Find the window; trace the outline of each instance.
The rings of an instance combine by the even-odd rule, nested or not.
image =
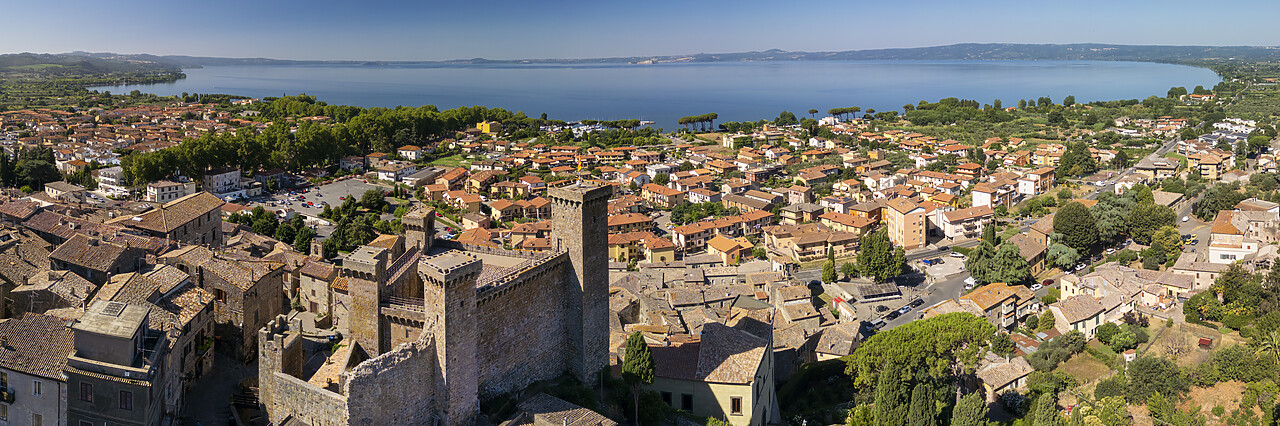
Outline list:
[[[133,406],[133,397],[132,392],[123,390],[119,392],[119,408],[123,410],[132,410]]]
[[[661,392],[661,397],[663,402],[669,406],[672,406],[672,394],[671,392],[667,392],[663,391],[665,392]]]
[[[742,397],[735,396],[731,398],[731,415],[742,415]]]
[[[79,426],[93,426],[95,425],[91,422],[87,421],[80,421]]]
[[[41,381],[37,380],[33,380],[33,395],[37,396],[41,395],[42,389],[42,385]]]
[[[8,419],[8,405],[6,405],[0,404],[0,420],[7,421]]]
[[[692,412],[693,410],[693,395],[689,394],[682,394],[681,405],[681,410]]]
[[[87,402],[93,402],[93,388],[92,384],[82,382],[80,385],[80,393],[79,400]]]
[[[33,413],[32,416],[32,425],[35,426],[42,426],[42,415]]]

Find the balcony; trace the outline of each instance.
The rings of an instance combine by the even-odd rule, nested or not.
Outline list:
[[[14,390],[7,387],[0,388],[0,401],[9,404],[13,404],[15,400],[15,394]]]

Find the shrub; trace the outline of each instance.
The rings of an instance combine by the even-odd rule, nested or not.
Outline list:
[[[1223,406],[1219,405],[1216,406],[1212,408],[1212,413],[1216,416],[1220,417],[1224,415],[1225,414],[1225,410]]]
[[[1118,374],[1100,381],[1095,388],[1094,393],[1094,399],[1099,400],[1114,396],[1123,396],[1127,386],[1127,382],[1124,376]]]
[[[1121,332],[1120,327],[1113,323],[1107,322],[1097,327],[1095,331],[1095,335],[1100,342],[1107,344],[1111,343],[1113,337]]]

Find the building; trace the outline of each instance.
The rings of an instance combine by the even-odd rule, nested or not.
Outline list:
[[[1024,389],[1026,385],[1026,379],[1034,369],[1029,364],[1023,357],[1015,357],[1007,361],[993,362],[981,368],[974,375],[982,382],[986,401],[990,403],[996,402],[999,396],[1006,392]]]
[[[1055,318],[1054,328],[1064,334],[1070,331],[1079,331],[1084,334],[1087,340],[1094,339],[1096,328],[1104,322],[1104,315],[1105,311],[1102,304],[1092,296],[1082,294],[1069,297],[1049,305],[1050,310]]]
[[[1246,236],[1247,224],[1243,217],[1246,212],[1225,210],[1218,212],[1212,225],[1208,251],[1208,259],[1209,263],[1229,264],[1258,252],[1260,242],[1256,239]]]
[[[434,239],[434,211],[425,207],[405,215],[406,253],[394,259],[385,248],[366,246],[351,253],[333,283],[335,305],[341,295],[346,311],[334,310],[335,323],[346,322],[346,344],[322,365],[309,367],[303,362],[311,356],[299,337],[300,326],[280,315],[259,331],[259,395],[269,421],[278,424],[294,421],[315,425],[408,424],[475,424],[481,396],[517,392],[533,383],[569,374],[590,384],[609,363],[608,258],[606,211],[611,188],[577,183],[549,190],[553,218],[548,251],[508,250]]]
[[[214,169],[205,173],[202,183],[202,189],[222,199],[226,199],[227,197],[240,198],[245,196],[244,188],[242,184],[241,172],[238,168],[230,167],[225,168]]]
[[[750,255],[754,247],[745,237],[729,238],[722,234],[712,237],[707,243],[708,253],[719,256],[723,265],[732,265],[737,264]]]
[[[669,209],[679,204],[684,198],[685,192],[651,183],[647,183],[642,187],[641,196],[653,206],[656,208],[664,208]]]
[[[3,399],[0,403],[0,419],[9,425],[56,425],[67,424],[66,400],[68,393],[67,383],[64,373],[68,357],[73,351],[73,340],[72,331],[66,327],[67,321],[58,317],[36,314],[28,314],[0,322],[0,379]]]
[[[127,219],[120,220],[118,224],[132,228],[152,237],[189,244],[204,245],[212,247],[220,247],[223,243],[221,207],[226,203],[218,197],[203,192],[193,194],[165,203],[157,208]]]
[[[126,181],[124,175],[122,166],[113,166],[95,170],[92,173],[97,179],[99,189],[106,193],[107,196],[122,198],[128,196],[130,192],[130,187]]]
[[[74,351],[67,359],[64,371],[69,392],[66,398],[67,424],[80,425],[150,425],[161,424],[165,414],[162,390],[167,384],[163,373],[167,335],[148,326],[150,309],[144,306],[99,300],[91,304],[81,318],[72,323]]]
[[[212,294],[214,301],[214,325],[216,334],[222,337],[222,347],[239,360],[252,360],[256,353],[258,331],[285,308],[285,269],[283,263],[249,258],[234,258],[201,246],[186,246],[161,255],[158,261],[187,273],[192,277],[193,284]]]
[[[1034,293],[1024,286],[1018,285],[1011,286],[1005,283],[991,283],[978,288],[959,297],[959,303],[967,308],[977,315],[983,316],[991,323],[1002,329],[1011,330],[1017,327],[1025,317],[1038,312],[1040,308]]]
[[[104,241],[101,237],[77,233],[48,255],[50,268],[56,270],[68,270],[90,282],[100,285],[106,282],[112,275],[135,271],[145,262],[146,253],[143,249]]]
[[[740,330],[713,322],[703,325],[700,337],[687,342],[661,346],[650,345],[656,366],[653,382],[644,388],[660,393],[663,402],[674,408],[698,415],[722,419],[736,426],[756,426],[780,422],[780,413],[773,410],[776,405],[773,375],[773,352],[769,341]]]
[[[908,250],[924,247],[926,243],[927,227],[925,209],[909,198],[902,197],[893,199],[885,202],[886,207],[883,212],[888,231],[888,237],[894,244]]]
[[[59,181],[44,184],[44,192],[50,197],[56,200],[67,202],[81,202],[84,200],[86,189],[80,186],[68,183],[64,181]]]
[[[1018,193],[1024,196],[1034,196],[1046,193],[1055,187],[1055,168],[1051,167],[1041,167],[1041,168],[1028,172],[1017,180],[1018,188]]]
[[[407,160],[414,161],[422,159],[423,149],[420,147],[413,145],[406,145],[398,148],[397,152],[400,157]]]
[[[989,206],[979,206],[943,213],[941,227],[944,235],[954,240],[980,237],[984,229],[994,218],[994,210]]]
[[[196,193],[196,186],[194,182],[181,183],[166,180],[151,183],[147,185],[146,201],[165,203]]]

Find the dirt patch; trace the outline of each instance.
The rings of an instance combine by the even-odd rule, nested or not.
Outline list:
[[[1207,361],[1211,351],[1226,343],[1222,341],[1223,335],[1215,330],[1207,327],[1183,323],[1185,324],[1177,324],[1161,333],[1158,339],[1153,341],[1144,355],[1162,357],[1175,360],[1178,365],[1184,367],[1191,367]],[[1199,338],[1210,338],[1215,342],[1209,350],[1203,349],[1198,346]]]
[[[1201,412],[1211,423],[1222,420],[1213,414],[1212,409],[1216,406],[1221,406],[1226,410],[1224,417],[1239,409],[1240,401],[1247,384],[1237,381],[1219,383],[1214,386],[1205,388],[1199,387],[1192,387],[1185,400],[1178,408],[1185,411],[1199,406]],[[1257,411],[1255,413],[1260,415],[1262,413]]]
[[[1101,361],[1086,352],[1082,352],[1074,356],[1070,359],[1059,366],[1059,369],[1073,376],[1078,382],[1082,384],[1091,382],[1105,376],[1111,372],[1111,369]]]

